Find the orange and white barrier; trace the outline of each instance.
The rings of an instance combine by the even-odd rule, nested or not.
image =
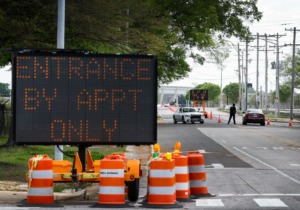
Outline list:
[[[29,159],[29,176],[27,198],[27,204],[53,204],[54,202],[53,187],[53,164],[52,159],[51,159],[46,155],[40,155],[36,156],[36,155]]]
[[[175,167],[176,187],[176,198],[184,199],[188,199],[190,195],[189,177],[188,162],[188,158],[180,153],[173,153],[173,158],[175,161]]]
[[[148,204],[175,204],[176,200],[175,179],[175,162],[173,159],[169,160],[165,159],[159,159],[155,160],[152,160],[149,165],[150,169],[149,168],[148,181],[148,193],[147,198]]]
[[[194,151],[196,152],[189,152],[187,156],[188,158],[189,177],[190,183],[190,194],[193,195],[204,195],[208,194],[208,190],[206,186],[205,185],[206,178],[206,174],[204,170],[205,165],[204,164],[204,158],[202,154],[198,151]]]
[[[172,108],[174,107],[168,106],[169,110],[171,110],[173,112],[177,111],[174,109]]]
[[[124,204],[125,202],[125,185],[124,170],[125,166],[124,161],[119,155],[112,155],[110,156],[105,156],[103,160],[101,162],[100,169],[99,182],[98,203],[101,204]]]

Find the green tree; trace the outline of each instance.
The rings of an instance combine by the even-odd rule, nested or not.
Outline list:
[[[284,64],[285,68],[281,69],[280,72],[280,76],[284,78],[285,78],[285,82],[289,84],[291,86],[292,68],[292,55],[290,55],[285,59]],[[298,50],[295,56],[295,64],[296,62],[295,69],[295,73],[294,86],[299,88],[300,86],[300,50]]]
[[[260,20],[262,15],[257,8],[257,0],[239,1],[241,0],[223,1],[219,0],[215,1],[200,0],[194,1],[168,0],[114,0],[110,1],[100,0],[91,0],[83,2],[82,0],[66,1],[65,49],[82,49],[104,53],[140,53],[157,55],[159,60],[158,73],[159,83],[168,83],[186,76],[191,70],[185,60],[188,55],[201,64],[205,60],[201,53],[224,38],[234,36],[243,39],[249,36],[250,32],[248,26],[244,25],[244,21],[251,22]],[[56,48],[56,33],[57,1],[47,0],[28,0],[24,1],[14,0],[1,0],[0,7],[0,38],[1,48]],[[0,52],[0,66],[6,65],[10,59],[10,52]],[[213,39],[219,34],[217,41]],[[195,53],[195,48],[200,53]]]
[[[291,88],[289,84],[290,83],[286,83],[284,84],[279,86],[279,99],[281,103],[287,103],[291,96]],[[271,95],[272,104],[273,103],[275,103],[276,91],[273,91]]]
[[[7,83],[0,83],[0,97],[10,97],[10,93],[9,84]]]
[[[225,93],[226,99],[227,97],[229,101],[227,102],[232,103],[236,103],[238,101],[239,97],[239,84],[237,83],[230,83],[230,84],[225,86],[223,90],[224,95]]]

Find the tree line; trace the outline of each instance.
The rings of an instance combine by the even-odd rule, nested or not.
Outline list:
[[[109,1],[103,0],[92,0],[86,1],[78,0],[66,1],[65,44],[65,49],[83,49],[89,51],[104,53],[133,53],[152,54],[158,56],[158,76],[159,84],[166,84],[184,77],[192,70],[185,60],[189,56],[202,65],[206,58],[203,52],[208,51],[226,38],[234,36],[244,40],[251,36],[249,29],[245,22],[259,21],[263,15],[256,6],[257,0],[242,1],[238,0],[207,0],[187,1],[177,0],[113,0]],[[1,0],[0,7],[0,44],[2,49],[21,48],[56,48],[57,18],[57,1],[49,0],[29,0],[25,1],[13,0]],[[0,67],[10,63],[10,53],[6,51],[0,51]]]

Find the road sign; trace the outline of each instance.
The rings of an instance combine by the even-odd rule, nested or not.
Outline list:
[[[14,84],[13,88],[14,98],[14,138],[18,144],[28,144],[53,145],[57,144],[80,145],[109,144],[117,145],[132,144],[152,144],[156,142],[157,60],[155,56],[141,55],[117,55],[101,54],[69,53],[64,52],[50,53],[26,53],[16,52],[13,61],[14,75]]]
[[[208,100],[208,90],[192,89],[194,90],[190,90],[190,100]]]

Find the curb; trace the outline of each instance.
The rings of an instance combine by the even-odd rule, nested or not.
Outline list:
[[[17,191],[0,191],[0,204],[13,204],[22,202],[23,199],[24,201],[27,197],[27,192],[21,191],[23,192]],[[71,192],[71,190],[66,192],[60,193],[54,193],[54,200],[56,201],[60,201],[72,199],[76,198],[80,199],[84,199],[85,197],[86,192],[87,191],[83,190],[76,192]]]

